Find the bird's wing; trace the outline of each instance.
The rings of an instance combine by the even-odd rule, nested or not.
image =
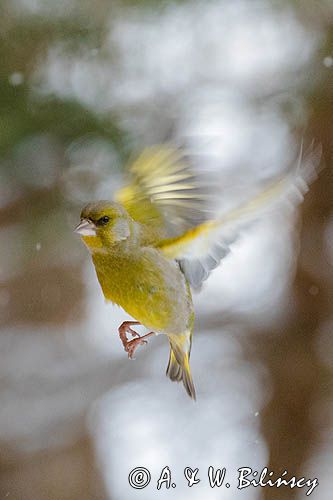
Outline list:
[[[128,168],[128,172],[130,180],[129,185],[119,190],[116,194],[116,201],[122,204],[133,219],[140,223],[148,225],[153,229],[160,231],[164,238],[171,235],[178,235],[191,228],[207,220],[207,209],[208,193],[205,193],[204,184],[191,170],[186,156],[182,150],[163,145],[147,148],[141,154]]]
[[[241,230],[260,217],[264,213],[276,208],[280,209],[294,207],[302,201],[309,185],[317,177],[317,168],[321,155],[321,147],[312,148],[302,159],[302,150],[296,167],[252,199],[235,209],[215,220],[205,222],[177,237],[164,240],[158,246],[166,257],[179,261],[181,268],[190,284],[194,288],[198,288],[209,275],[212,270],[218,266],[222,258],[226,256],[230,249],[230,245],[238,238]]]

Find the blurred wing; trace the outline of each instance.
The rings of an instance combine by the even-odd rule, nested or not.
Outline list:
[[[316,168],[319,163],[321,155],[321,147],[309,151],[302,162],[302,148],[296,169],[274,183],[254,198],[216,220],[206,222],[188,231],[176,238],[170,238],[160,243],[159,247],[167,258],[178,260],[181,268],[192,287],[198,288],[209,275],[212,270],[218,266],[221,260],[230,250],[230,245],[238,238],[241,231],[264,213],[276,208],[280,209],[294,207],[302,201],[310,183],[317,177]]]
[[[207,219],[206,202],[208,198],[204,191],[204,187],[198,176],[192,173],[185,156],[181,151],[167,146],[155,146],[144,150],[134,163],[129,168],[130,184],[117,192],[115,200],[123,205],[134,220],[143,224],[148,224],[151,228],[159,230],[166,236],[179,234]]]

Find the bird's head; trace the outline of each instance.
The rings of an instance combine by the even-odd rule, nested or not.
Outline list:
[[[131,220],[125,209],[119,204],[107,201],[98,201],[100,202],[91,203],[85,206],[81,212],[81,220],[75,230],[82,238],[85,243],[91,251],[107,249],[119,242],[128,238],[131,233]]]

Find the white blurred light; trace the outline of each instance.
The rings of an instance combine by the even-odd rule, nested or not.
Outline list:
[[[237,468],[241,466],[263,467],[268,458],[263,438],[259,430],[259,422],[255,415],[267,400],[267,390],[263,386],[262,373],[254,366],[243,362],[239,354],[232,358],[228,358],[228,346],[235,341],[221,332],[202,332],[200,338],[195,339],[197,364],[197,375],[198,401],[194,403],[188,399],[183,388],[160,378],[158,363],[150,379],[133,382],[105,396],[96,406],[90,417],[90,428],[96,444],[97,458],[101,464],[109,496],[117,500],[136,498],[137,491],[128,485],[128,474],[135,467],[143,466],[148,468],[152,475],[151,484],[144,490],[146,500],[156,497],[156,482],[163,467],[169,465],[177,487],[173,490],[162,489],[158,493],[161,497],[182,498],[232,499],[236,488]],[[230,489],[213,490],[208,486],[207,473],[209,465],[227,468]],[[189,489],[182,473],[186,466],[199,467],[201,483]],[[247,492],[247,499],[259,499],[259,493],[254,490]],[[153,354],[160,360],[159,350]],[[209,369],[206,363],[209,358]]]
[[[243,234],[239,241],[232,245],[231,252],[222,262],[219,268],[215,270],[204,284],[202,291],[194,296],[198,314],[213,314],[221,317],[231,311],[240,314],[245,314],[253,321],[258,320],[261,324],[273,322],[278,316],[280,322],[283,312],[280,307],[285,306],[284,314],[289,314],[286,305],[289,295],[289,286],[293,279],[293,273],[295,265],[294,246],[291,221],[278,214],[274,216],[268,216]]]
[[[35,327],[30,330],[26,327],[5,329],[0,336],[0,347],[3,354],[0,370],[1,381],[0,440],[18,453],[30,453],[40,450],[67,446],[84,435],[82,420],[90,404],[113,385],[115,374],[109,361],[98,355],[85,340],[84,333],[87,327],[82,317],[81,325],[75,328],[64,325],[64,331],[57,327]],[[66,341],[65,333],[67,329],[75,340],[75,347]],[[98,322],[93,327],[98,328]]]
[[[278,91],[290,79],[295,79],[316,49],[318,38],[315,33],[308,33],[288,8],[275,10],[265,2],[256,2],[256,9],[243,0],[228,2],[219,0],[208,4],[203,2],[172,5],[156,12],[148,9],[141,11],[137,9],[113,11],[110,21],[110,30],[101,54],[91,55],[84,46],[78,53],[69,54],[65,45],[51,48],[46,66],[40,75],[45,89],[61,96],[73,96],[93,109],[105,113],[112,109],[135,112],[133,106],[144,106],[146,111],[165,99],[178,109],[182,104],[183,97],[203,86],[219,88],[224,85],[240,88],[253,93]]]
[[[9,80],[10,84],[14,86],[17,86],[22,84],[24,80],[24,77],[22,73],[20,72],[15,72],[10,75]]]
[[[333,57],[329,56],[326,56],[323,60],[323,62],[324,66],[328,68],[333,66]]]
[[[78,201],[82,203],[86,203],[95,199],[112,199],[113,195],[120,184],[119,173],[119,159],[116,152],[111,143],[99,137],[89,136],[85,136],[73,142],[67,150],[66,154],[69,164],[62,178],[67,197],[72,201]]]
[[[292,148],[290,133],[285,118],[281,114],[277,107],[269,106],[259,111],[240,94],[229,89],[223,92],[219,91],[212,94],[208,92],[198,92],[195,96],[185,100],[184,110],[180,117],[179,134],[183,134],[187,138],[190,150],[198,154],[198,164],[200,160],[200,155],[204,154],[205,162],[200,162],[200,168],[204,169],[208,167],[217,173],[221,174],[221,198],[228,196],[227,190],[233,181],[234,187],[242,188],[246,185],[270,178],[282,171],[291,158]],[[228,186],[222,185],[227,177]]]

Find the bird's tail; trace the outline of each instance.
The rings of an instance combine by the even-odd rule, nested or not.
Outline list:
[[[168,335],[170,344],[170,353],[169,362],[167,367],[166,374],[172,381],[182,381],[189,396],[194,400],[196,399],[196,395],[189,364],[192,340],[192,332],[188,331],[182,335],[170,334]]]

